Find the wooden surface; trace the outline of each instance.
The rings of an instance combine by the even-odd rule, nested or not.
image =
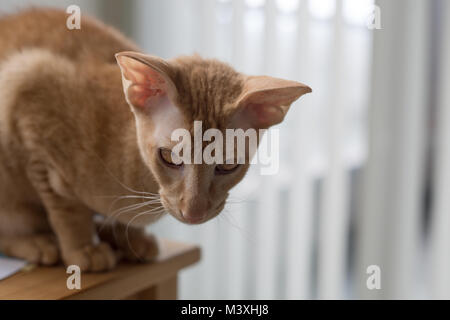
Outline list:
[[[6,279],[0,281],[0,299],[124,299],[128,298],[141,299],[171,299],[176,298],[177,274],[180,270],[200,260],[200,249],[192,245],[164,240],[162,244],[162,252],[155,262],[144,264],[132,264],[122,263],[113,271],[105,273],[81,273],[81,290],[69,290],[66,285],[68,276],[64,267],[38,267],[30,271],[22,271]]]

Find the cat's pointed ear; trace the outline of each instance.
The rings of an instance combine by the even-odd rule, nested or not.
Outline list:
[[[123,87],[127,101],[130,105],[140,110],[144,110],[155,106],[162,98],[167,97],[174,99],[176,95],[176,87],[171,79],[172,71],[169,64],[164,59],[135,52],[122,52],[115,55],[118,64],[121,70],[122,74]]]
[[[264,129],[282,122],[291,104],[303,95],[312,92],[311,88],[301,83],[293,81],[286,80],[265,76],[253,76],[246,79],[243,92],[238,99],[236,112],[233,118],[233,122],[240,127],[248,127],[260,129]]]

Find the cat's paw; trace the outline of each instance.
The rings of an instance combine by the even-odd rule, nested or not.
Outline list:
[[[34,235],[16,239],[11,246],[7,249],[5,253],[12,256],[24,259],[32,263],[49,266],[56,264],[59,260],[59,249],[56,243],[56,241],[53,235],[48,235],[44,234],[42,235]]]
[[[125,259],[130,261],[134,261],[147,262],[154,260],[160,252],[160,247],[159,243],[157,239],[154,235],[150,234],[146,234],[142,232],[130,232],[128,237],[128,241],[121,245],[120,249],[123,254]]]
[[[117,262],[117,258],[115,253],[109,244],[104,242],[102,242],[97,245],[89,245],[83,248],[71,251],[64,254],[64,261],[66,265],[78,265],[81,271],[92,272],[96,272],[107,271],[112,269],[116,266]]]

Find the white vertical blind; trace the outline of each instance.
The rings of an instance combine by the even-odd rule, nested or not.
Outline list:
[[[328,133],[326,140],[329,166],[324,179],[322,206],[322,211],[320,215],[319,244],[318,297],[326,299],[338,299],[343,297],[342,287],[344,287],[347,237],[349,217],[348,198],[349,187],[348,182],[349,175],[346,169],[343,152],[345,143],[345,110],[346,106],[345,93],[347,83],[340,76],[346,72],[342,63],[337,63],[332,65],[329,76],[333,79],[331,91],[326,125]],[[343,62],[343,32],[342,1],[337,1],[334,22],[334,35],[332,43],[333,48],[328,52],[333,54],[333,59]]]
[[[441,35],[442,43],[441,65],[440,92],[437,115],[437,131],[438,131],[434,177],[435,183],[433,189],[435,192],[432,215],[431,242],[431,281],[432,297],[436,299],[450,299],[450,200],[449,196],[450,188],[450,92],[449,88],[450,84],[450,40],[450,23],[449,19],[445,19],[444,27]],[[450,3],[447,1],[442,1],[442,16],[447,17],[450,15]]]
[[[287,216],[286,261],[286,299],[312,299],[312,269],[314,220],[313,216],[314,208],[314,181],[313,176],[308,168],[308,159],[311,141],[310,137],[313,125],[311,120],[315,107],[311,104],[300,107],[293,106],[289,114],[297,119],[290,128],[292,134],[287,135],[288,144],[296,146],[290,150],[290,156],[287,164],[282,164],[282,168],[286,168],[292,178],[287,205]],[[284,19],[279,21],[279,37],[285,36],[285,39],[281,38],[284,45],[280,49],[290,53],[291,58],[283,60],[287,78],[295,78],[296,74],[311,74],[310,63],[309,65],[311,33],[311,17],[308,11],[308,1],[300,1],[299,10],[295,14],[286,15]],[[289,41],[289,39],[297,39],[297,41]],[[305,57],[300,59],[300,55]],[[296,170],[290,169],[296,167]]]
[[[359,259],[357,264],[359,295],[364,298],[418,298],[416,289],[420,248],[419,235],[419,221],[422,208],[424,182],[426,123],[427,119],[426,110],[428,94],[427,87],[429,57],[428,52],[429,45],[428,41],[430,8],[427,2],[418,0],[414,1],[407,0],[391,1],[380,0],[376,3],[381,7],[383,28],[374,33],[374,60],[371,109],[370,114],[370,150],[366,173],[363,209],[359,218]],[[377,265],[381,268],[382,282],[382,289],[369,291],[366,285],[366,268],[370,265]]]

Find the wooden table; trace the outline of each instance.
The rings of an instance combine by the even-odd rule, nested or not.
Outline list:
[[[177,299],[177,275],[180,270],[200,260],[200,249],[192,245],[172,241],[162,240],[162,252],[155,262],[144,264],[133,264],[121,263],[113,271],[105,273],[81,273],[81,289],[68,290],[66,283],[69,275],[64,267],[37,267],[29,271],[22,271],[4,280],[0,280],[0,299]]]

